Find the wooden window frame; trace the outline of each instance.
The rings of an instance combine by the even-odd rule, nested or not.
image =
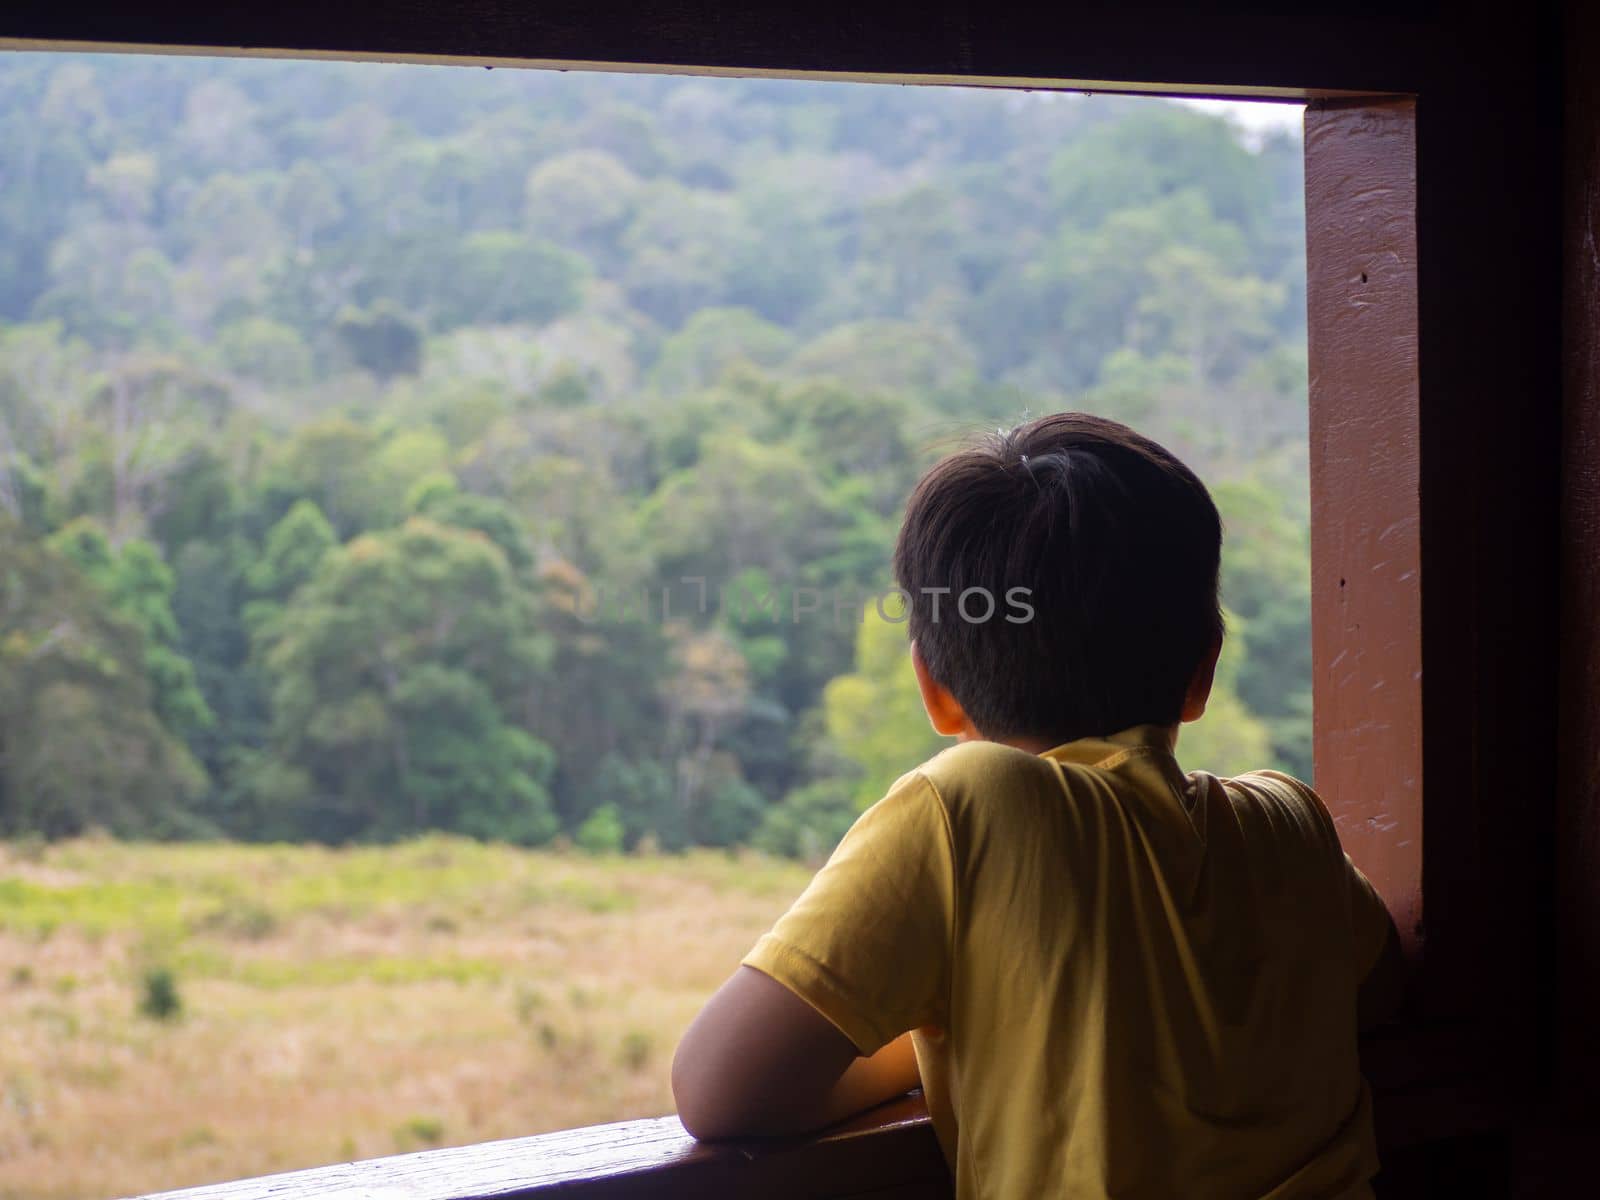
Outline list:
[[[1305,131],[1312,633],[1315,783],[1330,805],[1345,848],[1385,896],[1412,957],[1423,945],[1422,681],[1419,414],[1415,100],[1397,99],[1322,102],[1306,110]]]
[[[1559,491],[1548,467],[1558,461],[1560,276],[1559,134],[1546,115],[1559,82],[1540,21],[1509,22],[1490,8],[1397,0],[1381,18],[1367,12],[1278,13],[1252,0],[1043,9],[1003,0],[982,7],[814,0],[808,6],[687,0],[652,7],[621,0],[556,0],[534,7],[487,0],[446,3],[230,6],[187,0],[118,8],[19,0],[0,14],[0,48],[239,54],[1023,87],[1307,102],[1306,153],[1313,638],[1316,778],[1350,851],[1388,898],[1420,975],[1407,1023],[1366,1041],[1363,1059],[1378,1096],[1380,1138],[1388,1148],[1494,1134],[1556,1068],[1534,997],[1553,990],[1555,865],[1573,858],[1555,847],[1553,806]],[[776,1195],[838,1195],[864,1176],[827,1170],[866,1130],[907,1169],[903,1186],[879,1176],[860,1195],[924,1195],[930,1132],[902,1105],[816,1141]],[[533,1194],[534,1159],[573,1152],[572,1133],[526,1140],[528,1186],[462,1166],[447,1189],[418,1183],[432,1151],[362,1177],[419,1197]],[[671,1194],[677,1175],[767,1160],[762,1153],[660,1144],[653,1164],[616,1157],[632,1195]],[[307,1192],[336,1184],[330,1168],[304,1174]],[[549,1187],[567,1194],[578,1177],[548,1175]],[[637,1191],[658,1174],[664,1191]],[[591,1176],[590,1196],[612,1185]],[[1509,404],[1515,419],[1489,418]]]

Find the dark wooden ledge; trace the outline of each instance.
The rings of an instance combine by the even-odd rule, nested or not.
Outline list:
[[[949,1175],[920,1096],[912,1095],[868,1112],[814,1138],[782,1142],[702,1144],[689,1137],[675,1117],[645,1119],[309,1169],[159,1194],[165,1200],[305,1200],[333,1197],[345,1200],[480,1200],[522,1197],[580,1197],[589,1200],[759,1196],[764,1200],[946,1200],[952,1193]]]

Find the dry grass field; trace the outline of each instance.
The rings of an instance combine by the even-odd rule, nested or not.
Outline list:
[[[433,837],[386,848],[126,844],[90,839],[56,845],[0,844],[0,1196],[7,1200],[92,1200],[438,1145],[457,1144],[671,1111],[668,1071],[673,1044],[704,998],[808,880],[806,868],[753,856],[714,854],[596,858]]]

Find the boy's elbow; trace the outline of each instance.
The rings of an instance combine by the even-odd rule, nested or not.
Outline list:
[[[671,1075],[671,1088],[676,1114],[687,1132],[698,1139],[707,1140],[710,1124],[705,1120],[701,1105],[702,1099],[690,1068],[685,1062],[681,1044],[672,1064]]]
[[[702,1140],[789,1135],[822,1125],[829,1113],[828,1098],[857,1052],[834,1026],[777,982],[746,966],[715,995],[685,1033],[673,1056],[671,1083],[679,1120],[690,1134]]]
[[[703,1108],[692,1104],[686,1105],[679,1101],[677,1116],[685,1131],[698,1141],[720,1141],[740,1136],[739,1131],[721,1114],[710,1108]]]
[[[678,1119],[688,1133],[700,1141],[777,1136],[797,1131],[785,1100],[774,1092],[760,1075],[751,1073],[740,1064],[713,1051],[706,1056],[686,1055],[681,1047],[673,1062],[671,1085]]]
[[[688,1058],[681,1044],[672,1064],[671,1085],[677,1116],[686,1131],[698,1140],[706,1141],[719,1140],[738,1136],[742,1131],[737,1128],[737,1114],[727,1102],[727,1096],[703,1065]]]
[[[673,1089],[676,1114],[685,1131],[697,1140],[706,1141],[718,1140],[728,1136],[718,1114],[711,1106],[702,1104],[700,1097],[675,1085]]]
[[[677,1116],[685,1131],[694,1138],[701,1141],[713,1141],[725,1136],[712,1114],[704,1110],[693,1100],[686,1098],[682,1092],[674,1088],[674,1096]]]

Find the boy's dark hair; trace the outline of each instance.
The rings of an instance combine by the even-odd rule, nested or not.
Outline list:
[[[978,731],[989,738],[1041,738],[1055,744],[1147,723],[1176,723],[1193,674],[1224,629],[1217,595],[1222,523],[1208,491],[1194,473],[1163,447],[1117,422],[1083,413],[1059,413],[993,435],[940,461],[921,479],[910,498],[894,554],[895,577],[910,596],[909,631],[932,677],[951,692]],[[984,621],[964,618],[955,601],[974,587],[994,598],[993,616]],[[986,606],[978,592],[965,610],[981,618]]]

